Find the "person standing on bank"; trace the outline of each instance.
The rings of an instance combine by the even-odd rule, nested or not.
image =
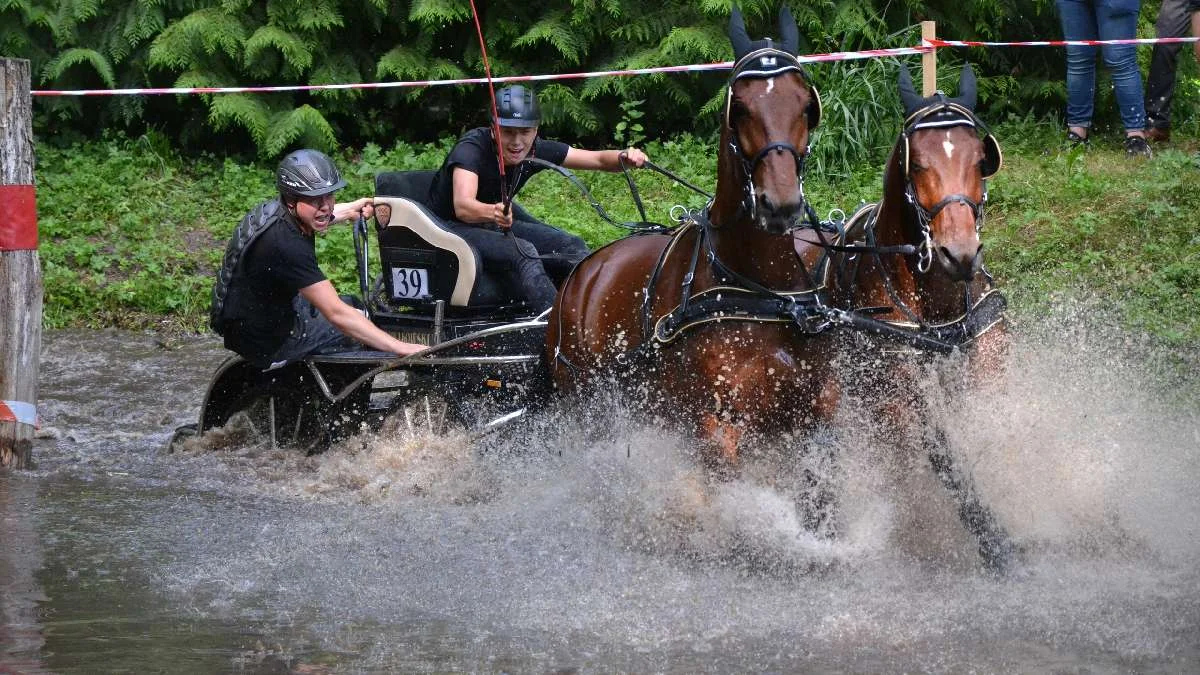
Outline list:
[[[1132,39],[1136,37],[1140,0],[1056,0],[1064,37],[1068,41]],[[1145,137],[1146,118],[1143,85],[1134,44],[1102,45],[1100,51],[1111,73],[1119,112],[1126,136],[1124,146],[1127,155],[1144,157],[1152,154]],[[1079,144],[1088,143],[1094,108],[1096,85],[1096,46],[1086,45],[1066,46],[1067,68],[1067,103],[1066,120],[1069,142]]]
[[[1165,143],[1169,141],[1171,108],[1176,81],[1176,73],[1180,51],[1185,45],[1181,43],[1160,43],[1153,46],[1146,86],[1145,107],[1147,115],[1147,136],[1150,141]],[[1163,0],[1155,24],[1156,38],[1179,38],[1187,35],[1200,10],[1200,0]]]
[[[373,324],[360,310],[339,295],[317,264],[314,235],[325,232],[332,224],[372,214],[372,199],[364,198],[345,203],[334,203],[334,193],[346,185],[332,161],[321,152],[303,148],[284,157],[276,172],[277,198],[257,206],[244,217],[230,239],[212,293],[210,323],[213,330],[224,337],[224,346],[265,370],[317,354],[360,349],[362,345],[403,356],[421,351],[425,346],[399,341]]]
[[[502,202],[502,194],[515,195],[532,175],[547,168],[524,160],[533,157],[571,169],[620,171],[622,154],[626,163],[640,168],[648,159],[639,149],[593,151],[576,148],[560,142],[537,137],[541,111],[534,91],[521,85],[511,85],[496,92],[496,127],[478,127],[466,133],[451,150],[431,184],[430,204],[434,213],[447,222],[449,228],[475,247],[487,268],[507,275],[523,297],[537,312],[550,307],[557,291],[547,271],[546,265],[560,278],[590,252],[582,239],[530,218],[520,218],[525,214]],[[504,155],[506,190],[502,191],[498,157]],[[497,150],[494,128],[498,127],[501,154]]]

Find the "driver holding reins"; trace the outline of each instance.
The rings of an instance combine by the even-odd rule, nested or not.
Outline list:
[[[478,127],[466,133],[453,147],[433,181],[429,203],[450,229],[475,247],[487,268],[509,277],[512,285],[537,312],[550,307],[557,291],[546,267],[558,278],[562,278],[590,252],[582,239],[532,218],[515,204],[503,204],[502,193],[511,199],[532,176],[546,167],[526,161],[530,156],[570,169],[621,171],[621,155],[627,165],[642,167],[648,157],[639,149],[593,151],[576,148],[557,141],[539,138],[540,108],[534,91],[521,85],[511,85],[496,92],[496,106],[506,190],[502,192],[497,148],[492,127]]]

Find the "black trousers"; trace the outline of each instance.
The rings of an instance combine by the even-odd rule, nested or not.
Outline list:
[[[537,311],[549,308],[553,303],[557,290],[551,277],[562,278],[590,252],[587,245],[581,238],[540,222],[528,220],[514,220],[512,230],[506,234],[493,224],[468,224],[457,221],[446,221],[450,228],[479,251],[483,264],[490,272],[506,278]]]
[[[1191,44],[1154,44],[1146,86],[1145,106],[1148,126],[1163,129],[1170,128],[1171,105],[1176,83],[1176,72],[1179,55],[1182,48]],[[1186,37],[1190,31],[1190,13],[1200,8],[1195,0],[1163,0],[1155,25],[1156,37]]]
[[[288,337],[276,352],[269,358],[268,362],[256,364],[265,369],[279,367],[287,363],[298,361],[310,355],[334,353],[363,349],[362,345],[333,326],[314,306],[301,296],[297,294],[292,303],[294,314],[293,325]],[[361,303],[352,296],[342,295],[342,300],[356,307],[360,307]]]

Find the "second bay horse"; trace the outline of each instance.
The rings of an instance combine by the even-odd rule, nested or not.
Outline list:
[[[983,246],[979,233],[983,224],[987,180],[1002,167],[999,144],[975,114],[976,80],[969,64],[961,75],[958,97],[917,95],[907,69],[900,70],[899,88],[907,119],[885,169],[883,200],[860,209],[846,225],[850,246],[829,246],[835,251],[827,282],[830,299],[859,338],[874,334],[886,339],[848,339],[842,345],[851,355],[845,362],[859,364],[845,380],[848,392],[859,393],[878,424],[887,425],[891,439],[923,437],[916,445],[927,454],[936,475],[954,496],[962,523],[977,537],[983,562],[992,569],[1004,569],[1012,555],[1012,544],[990,510],[982,504],[970,477],[954,462],[940,425],[929,417],[918,387],[919,371],[933,353],[964,352],[967,386],[986,382],[1004,354],[1007,337],[1003,322],[1004,301],[982,264]],[[798,248],[820,242],[819,231],[797,232]]]

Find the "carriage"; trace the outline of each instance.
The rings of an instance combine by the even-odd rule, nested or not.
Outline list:
[[[440,433],[453,425],[481,435],[520,418],[547,394],[548,381],[541,357],[547,323],[509,290],[503,280],[482,267],[478,251],[448,228],[426,204],[434,171],[383,172],[376,177],[375,216],[355,222],[353,234],[359,286],[356,300],[377,326],[405,341],[428,345],[426,350],[403,359],[391,353],[364,350],[318,355],[265,372],[238,356],[230,356],[217,368],[204,397],[197,423],[178,428],[172,443],[228,425],[234,418],[260,442],[319,453],[332,442],[366,428],[376,429],[391,416],[404,426]],[[373,270],[372,241],[377,245],[379,268]],[[517,218],[533,218],[515,203]]]

